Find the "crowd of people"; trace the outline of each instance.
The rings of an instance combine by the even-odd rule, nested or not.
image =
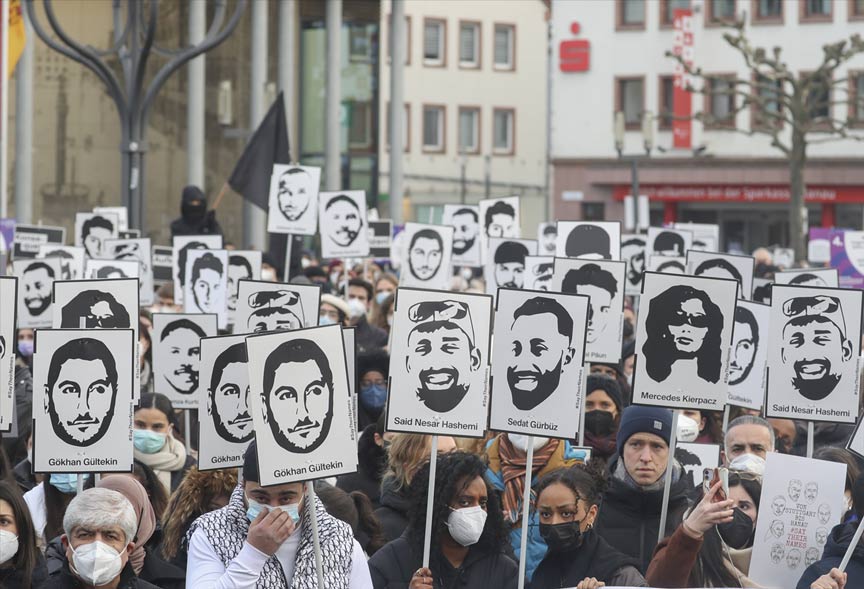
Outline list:
[[[134,472],[81,475],[32,473],[32,330],[20,329],[17,335],[15,385],[18,436],[4,435],[0,463],[0,587],[221,588],[318,588],[318,555],[326,587],[358,589],[516,588],[519,583],[519,561],[524,558],[526,586],[532,589],[626,587],[759,587],[748,577],[766,457],[771,452],[803,455],[807,443],[804,423],[761,417],[757,411],[733,407],[724,432],[722,413],[683,411],[681,420],[694,429],[695,442],[719,445],[723,465],[729,469],[728,496],[719,493],[721,485],[697,486],[674,459],[669,490],[664,493],[674,416],[670,410],[631,405],[635,313],[627,302],[621,363],[592,363],[585,393],[584,446],[579,441],[490,432],[483,439],[438,437],[434,481],[430,466],[431,436],[386,431],[384,412],[388,396],[389,338],[398,279],[384,264],[369,262],[350,267],[335,259],[324,265],[306,250],[294,275],[265,254],[263,275],[277,281],[321,285],[319,325],[355,326],[358,472],[315,482],[312,496],[303,482],[262,486],[254,439],[244,455],[242,468],[200,471],[196,466],[196,431],[185,431],[183,416],[166,397],[152,390],[152,312],[179,312],[170,283],[159,286],[153,307],[139,312],[142,390],[133,418]],[[840,589],[864,586],[864,547],[857,547],[844,573],[837,568],[864,511],[864,463],[845,448],[851,427],[828,425],[815,427],[816,458],[847,465],[846,513],[831,532],[821,559],[806,568],[797,589]],[[457,291],[484,292],[482,278],[457,273],[450,286]],[[430,489],[433,493],[429,565],[423,559]],[[196,208],[196,194],[183,201],[199,224],[216,222]],[[526,470],[530,472],[531,496],[527,522],[523,522]],[[768,276],[775,269],[764,259],[756,271]],[[525,524],[529,528],[524,555],[520,535]],[[315,550],[312,521],[316,522],[319,553]],[[661,533],[664,496],[668,507]]]

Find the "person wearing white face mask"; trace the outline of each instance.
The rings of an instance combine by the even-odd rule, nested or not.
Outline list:
[[[368,562],[375,589],[424,589],[458,587],[462,589],[514,589],[518,583],[518,564],[505,554],[507,535],[497,494],[484,478],[486,467],[482,459],[473,454],[458,451],[438,456],[435,475],[430,558],[429,567],[422,567],[422,560],[430,469],[428,463],[421,467],[410,483],[412,501],[409,526],[403,535],[377,551]]]
[[[488,469],[485,477],[496,490],[501,491],[505,522],[510,528],[510,540],[514,554],[518,557],[521,549],[521,528],[522,506],[529,435],[501,434],[487,444]],[[568,468],[574,465],[587,462],[587,453],[572,446],[569,441],[537,437],[533,437],[532,442],[534,448],[531,485],[533,489],[544,475],[559,468]],[[537,513],[533,512],[530,516],[527,551],[526,576],[529,581],[545,554],[548,547],[539,532],[539,522]]]
[[[44,581],[47,575],[44,560],[37,546],[36,535],[28,509],[17,487],[9,482],[0,480],[0,587],[28,587],[35,586]]]
[[[371,324],[368,319],[368,315],[372,306],[373,294],[372,284],[360,278],[351,278],[348,283],[347,290],[348,316],[350,324],[356,327],[355,332],[355,342],[358,352],[362,353],[383,348],[388,344],[387,332]]]
[[[156,586],[137,577],[128,559],[135,546],[135,537],[138,526],[136,513],[130,502],[117,491],[101,488],[93,488],[80,493],[72,501],[66,511],[63,522],[64,534],[60,537],[65,552],[65,558],[60,568],[52,570],[46,582],[41,585],[42,589],[102,588],[119,589],[152,589]]]
[[[196,519],[187,533],[188,549],[186,587],[190,589],[311,589],[317,587],[316,569],[308,507],[304,498],[305,482],[261,486],[258,467],[257,444],[254,439],[245,452],[242,470],[243,480],[238,484],[225,507],[205,514]],[[317,521],[325,583],[328,589],[373,589],[364,554],[349,525],[329,515],[320,501],[315,500],[314,513]]]

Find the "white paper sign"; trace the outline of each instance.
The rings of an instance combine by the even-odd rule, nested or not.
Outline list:
[[[707,444],[697,443],[677,442],[675,446],[675,458],[684,469],[684,476],[690,478],[693,486],[697,487],[701,486],[703,478],[703,471],[707,468],[716,468],[719,466],[720,452],[720,446],[716,444]]]
[[[349,391],[352,401],[352,410],[353,420],[352,425],[358,433],[362,430],[358,427],[359,422],[358,405],[358,391],[356,390],[357,378],[356,370],[357,371],[356,326],[346,327],[343,326],[343,341],[345,352],[348,374]]]
[[[228,254],[227,250],[195,250],[189,252],[186,261],[186,268],[184,300],[184,312],[189,313],[216,314],[218,318],[218,323],[220,330],[226,328],[228,323],[226,306]]]
[[[567,258],[581,258],[595,260],[621,260],[621,227],[619,222],[590,222],[558,221],[557,226],[556,257]]]
[[[756,302],[770,305],[771,301],[771,290],[774,284],[773,280],[761,278],[754,278],[752,300]]]
[[[269,485],[312,480],[353,472],[357,470],[356,435],[341,326],[331,325],[247,337],[250,381],[250,404],[252,409],[258,447],[258,459],[262,485]]]
[[[582,390],[586,326],[588,321],[588,297],[572,294],[546,293],[506,289],[499,289],[496,307],[494,332],[497,345],[492,361],[490,429],[546,437],[573,439],[578,435],[579,412],[584,394]]]
[[[810,268],[804,269],[787,270],[775,273],[774,283],[805,286],[812,287],[824,287],[837,288],[839,285],[838,270],[835,268]]]
[[[646,254],[645,250],[646,238],[644,235],[634,234],[624,234],[621,238],[621,259],[628,263],[625,285],[625,294],[636,296],[641,294],[642,278],[643,273],[646,269]]]
[[[693,235],[691,231],[666,228],[650,227],[647,232],[646,251],[646,255],[651,256],[684,257],[688,249],[692,249]]]
[[[502,238],[489,238],[489,251],[487,251],[484,278],[485,278],[487,294],[496,294],[498,287],[511,288],[524,288],[526,257],[537,255],[537,240],[526,240]]]
[[[72,280],[84,278],[85,258],[85,251],[83,247],[67,246],[52,244],[44,244],[39,246],[37,258],[42,259],[51,257],[61,259],[61,273],[58,279],[67,280]]]
[[[821,558],[831,528],[839,523],[844,512],[845,464],[768,452],[767,457],[751,561],[748,577],[760,585],[767,587],[795,587],[807,567]]]
[[[102,330],[97,334],[91,330],[44,329],[36,331],[34,344],[33,397],[34,416],[33,465],[35,472],[67,472],[71,473],[131,471],[133,463],[132,424],[134,367],[136,361],[134,332],[130,329]]]
[[[862,306],[864,291],[849,289],[815,288],[775,284],[773,288],[769,335],[766,412],[768,416],[803,420],[854,423],[858,416],[859,397],[858,393]]]
[[[758,410],[762,407],[765,395],[765,370],[767,365],[770,316],[770,306],[748,301],[739,301],[735,313],[735,324],[729,362],[729,404]]]
[[[526,290],[533,290],[546,291],[553,290],[552,281],[553,283],[554,260],[553,256],[539,255],[541,256],[526,256],[525,261],[525,268],[523,288]]]
[[[150,238],[135,238],[133,239],[109,240],[105,241],[105,249],[106,257],[119,261],[137,261],[139,265],[138,277],[140,284],[140,305],[145,306],[153,305],[154,299],[153,264],[152,259],[152,247]]]
[[[618,261],[559,258],[555,258],[552,286],[553,291],[590,296],[590,304],[588,317],[585,361],[617,363],[621,360],[623,333],[624,285],[626,269],[626,262]]]
[[[16,334],[17,304],[6,303],[7,301],[16,302],[17,298],[18,278],[3,276],[0,280],[0,299],[4,304],[0,305],[0,431],[9,432],[12,426],[15,409],[15,357],[17,346]]]
[[[686,274],[686,257],[677,257],[656,255],[652,255],[648,258],[647,271],[656,272],[666,274],[674,274],[681,275]]]
[[[118,237],[118,216],[114,213],[99,214],[95,213],[77,212],[75,220],[75,245],[85,249],[87,257],[97,259],[103,257],[103,249],[105,240]]]
[[[92,212],[101,215],[116,215],[118,222],[117,227],[118,231],[128,231],[128,209],[124,206],[104,206],[102,207],[94,207]]]
[[[791,248],[775,248],[773,251],[773,261],[774,265],[784,268],[790,268],[795,265],[795,251]]]
[[[88,280],[116,279],[121,278],[139,278],[140,267],[137,260],[88,259],[85,262],[85,267],[84,278]]]
[[[40,260],[27,259],[13,260],[13,273],[20,278],[18,292],[18,328],[44,328],[51,327],[53,317],[52,294],[53,281],[61,276],[61,262],[59,258],[48,258]]]
[[[675,223],[671,226],[676,230],[689,231],[692,235],[692,243],[690,249],[701,251],[719,251],[720,239],[720,234],[719,225],[715,224],[705,224],[684,222],[682,223]]]
[[[216,315],[157,313],[153,313],[152,348],[154,390],[167,396],[175,408],[190,409],[199,408],[200,340],[206,337],[215,337],[218,332]]]
[[[237,306],[239,282],[241,280],[260,280],[263,255],[261,251],[249,250],[234,250],[229,252],[227,279],[227,294],[226,305],[229,323],[233,324]],[[290,256],[286,256],[286,260],[290,260]],[[288,240],[289,247],[292,240]]]
[[[441,290],[449,288],[454,229],[449,226],[429,225],[409,222],[405,224],[403,243],[404,250],[403,255],[403,266],[400,278],[400,286],[408,286]]]
[[[491,332],[492,296],[423,290],[400,287],[396,292],[393,327],[391,333],[391,357],[389,377],[387,415],[387,431],[393,431],[473,437],[482,437],[486,426],[488,405],[487,386]]]
[[[479,221],[479,206],[473,205],[444,204],[442,224],[453,227],[454,231],[453,238],[453,247],[452,264],[476,267],[481,265],[481,229]]]
[[[245,335],[201,338],[200,345],[199,425],[198,466],[202,471],[242,466],[244,453],[254,434],[252,415],[249,406],[249,375],[246,350]]]
[[[728,385],[727,372],[738,286],[737,282],[725,279],[668,275],[646,272],[636,329],[636,356],[633,379],[633,403],[675,408],[719,411],[727,401]]]
[[[200,249],[204,249],[217,250],[222,248],[223,243],[221,235],[197,235],[193,236],[177,236],[173,238],[172,250],[174,289],[174,302],[178,305],[182,305],[185,286],[186,266],[186,262],[189,251]]]
[[[274,164],[270,184],[268,220],[268,232],[273,233],[308,235],[314,235],[318,225],[318,198],[321,168],[317,167],[288,164]]]
[[[551,222],[543,222],[538,225],[537,236],[538,244],[538,251],[541,255],[550,256],[554,256],[556,251],[556,245],[558,232],[557,223]]]
[[[479,211],[481,227],[481,241],[480,245],[481,251],[481,262],[485,264],[489,251],[489,238],[521,238],[521,224],[520,199],[517,195],[510,197],[479,200]]]
[[[319,218],[319,230],[321,239],[322,257],[326,259],[350,257],[367,257],[369,253],[369,246],[366,215],[366,198],[365,191],[359,190],[350,190],[334,192],[320,192]]]
[[[755,261],[752,257],[697,250],[688,250],[686,258],[687,273],[692,275],[733,279],[739,283],[739,297],[747,300],[751,298]]]
[[[312,327],[318,325],[321,291],[320,285],[287,284],[264,281],[239,280],[237,306],[234,324],[234,333],[261,333],[269,331],[298,329],[302,327]]]

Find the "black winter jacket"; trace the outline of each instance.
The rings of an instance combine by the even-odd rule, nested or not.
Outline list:
[[[391,480],[385,478],[382,482],[382,488],[379,501],[381,506],[375,510],[375,515],[381,523],[383,528],[385,537],[388,542],[395,540],[401,536],[407,527],[408,523],[408,512],[411,502],[406,490],[396,490],[395,485]]]
[[[386,464],[386,452],[374,442],[376,424],[370,424],[363,431],[358,442],[358,472],[338,477],[336,486],[348,493],[358,490],[367,495],[372,503],[374,509],[378,509],[380,505],[381,485],[382,474]]]
[[[86,589],[88,586],[72,574],[64,556],[64,562],[61,568],[49,573],[47,580],[39,585],[33,585],[38,589]],[[131,565],[127,564],[121,572],[119,585],[116,589],[162,589],[134,575]]]
[[[858,522],[836,525],[828,537],[821,559],[809,566],[804,572],[797,585],[797,589],[810,589],[811,584],[819,577],[828,573],[831,569],[839,566],[857,528]],[[846,587],[850,588],[864,587],[864,544],[859,543],[853,551],[853,554],[845,570],[848,576]]]

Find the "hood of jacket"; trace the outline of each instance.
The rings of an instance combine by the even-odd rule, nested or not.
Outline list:
[[[207,200],[206,196],[201,189],[196,186],[190,185],[183,189],[181,204],[181,213],[184,221],[192,225],[199,223],[204,219],[207,211]]]
[[[837,557],[842,559],[853,538],[853,536],[857,528],[857,522],[845,524],[840,524],[834,527],[827,539],[822,558]],[[853,551],[853,559],[864,563],[864,543],[859,543]]]
[[[411,506],[411,501],[406,489],[397,489],[395,480],[389,478],[384,478],[382,482],[381,495],[380,494],[379,504],[390,508],[406,516]]]

